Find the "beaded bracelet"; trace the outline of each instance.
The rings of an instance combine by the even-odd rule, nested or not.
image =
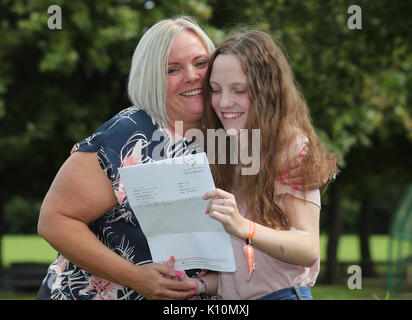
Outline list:
[[[207,289],[207,285],[205,281],[201,278],[199,276],[198,280],[201,282],[203,289],[201,293],[202,295],[206,294]]]

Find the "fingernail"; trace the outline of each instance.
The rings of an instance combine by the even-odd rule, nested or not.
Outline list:
[[[281,179],[281,184],[285,184],[283,185],[287,184],[287,181],[283,179]]]
[[[298,155],[301,155],[299,156],[307,154],[307,151],[304,149],[300,151]]]
[[[205,212],[206,214],[210,212],[208,211],[207,209]]]
[[[182,272],[178,271],[175,271],[175,275],[180,276],[182,276]]]
[[[284,167],[281,171],[281,173],[286,173],[287,171],[286,167],[285,169]]]
[[[300,187],[296,186],[298,185],[293,185],[292,188],[296,190],[300,190]]]
[[[194,285],[191,289],[193,290],[197,288],[195,287]]]
[[[195,291],[192,291],[191,296],[194,296],[195,295]]]

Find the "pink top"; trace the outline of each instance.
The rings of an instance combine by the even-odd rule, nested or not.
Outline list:
[[[319,273],[320,261],[319,257],[312,267],[309,268],[280,261],[272,257],[256,248],[254,248],[255,262],[256,269],[249,280],[247,280],[248,268],[245,256],[243,249],[244,245],[244,241],[231,235],[231,237],[236,266],[236,272],[220,272],[218,275],[218,299],[231,300],[255,299],[270,293],[287,287],[296,286],[313,286]],[[306,199],[302,192],[276,182],[276,194],[275,200],[281,209],[284,209],[283,199],[286,194],[309,201],[320,207],[320,193],[318,189],[306,192]],[[234,191],[240,213],[244,216],[248,216],[246,211],[246,207],[238,198]]]

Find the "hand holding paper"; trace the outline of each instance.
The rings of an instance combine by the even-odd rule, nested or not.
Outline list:
[[[175,259],[175,270],[184,270],[196,268],[228,272],[236,271],[232,247],[229,235],[225,231],[220,223],[204,214],[209,202],[201,198],[206,192],[215,188],[205,152],[194,155],[191,155],[127,167],[119,168],[120,175],[123,182],[130,205],[147,239],[154,263],[166,261],[173,255]]]

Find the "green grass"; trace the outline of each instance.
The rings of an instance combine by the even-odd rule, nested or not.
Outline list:
[[[36,298],[36,293],[14,293],[6,291],[1,291],[0,289],[0,300],[35,300]]]
[[[343,235],[340,239],[338,249],[338,261],[343,262],[355,262],[360,261],[361,257],[359,239],[357,235]],[[387,257],[388,249],[389,239],[388,235],[372,235],[370,238],[371,256],[373,261],[378,262],[383,262],[387,261]],[[323,233],[320,237],[320,254],[321,262],[324,262],[326,260],[327,238]]]
[[[314,300],[375,300],[374,295],[382,298],[385,294],[385,287],[380,285],[365,285],[360,289],[356,289],[350,290],[347,286],[341,285],[316,285],[311,289]]]
[[[385,288],[381,286],[373,285],[375,286],[367,286],[359,290],[349,290],[346,286],[338,285],[316,285],[312,290],[312,295],[315,300],[375,300],[374,295],[378,296],[379,298],[384,299],[385,295]],[[35,300],[36,294],[25,293],[16,294],[10,293],[6,291],[0,291],[0,300]]]
[[[7,235],[3,237],[2,245],[3,247],[3,265],[7,268],[11,263],[18,262],[30,262],[49,263],[53,262],[56,256],[56,251],[44,240],[36,235]],[[374,300],[374,295],[384,299],[386,291],[384,278],[380,283],[369,283],[364,282],[361,290],[349,290],[345,282],[340,285],[328,285],[316,284],[312,291],[313,299],[322,300],[337,300],[341,299],[356,300]],[[355,263],[360,260],[360,250],[358,237],[355,235],[343,235],[340,240],[338,250],[338,261],[345,262]],[[389,239],[387,235],[373,235],[370,239],[372,259],[376,262],[385,262],[387,258]],[[15,296],[9,293],[0,291],[0,299],[33,299],[34,295],[25,295]],[[321,249],[321,262],[325,261],[326,257],[327,239],[327,235],[321,235],[320,247]],[[395,295],[393,298],[398,299]]]
[[[56,251],[43,239],[36,235],[5,235],[2,242],[3,262],[4,267],[8,267],[12,262],[24,262],[26,261],[48,263],[53,261],[56,255]],[[355,262],[360,260],[360,250],[358,237],[355,235],[343,235],[340,240],[338,250],[338,261],[345,262]],[[388,235],[373,235],[370,239],[372,259],[376,262],[383,262],[387,260],[388,244]],[[321,235],[320,240],[321,262],[325,261],[326,257],[327,239],[327,235]]]
[[[3,265],[6,269],[11,263],[18,262],[30,262],[49,263],[53,262],[57,254],[55,250],[43,239],[37,235],[5,235],[2,240],[2,251],[3,255],[2,257]]]
[[[28,261],[32,262],[51,263],[56,256],[56,251],[43,239],[36,235],[5,235],[2,242],[3,262],[4,267],[8,267],[12,262],[23,262]],[[340,240],[338,250],[338,261],[345,262],[356,262],[360,260],[360,250],[358,237],[355,235],[343,235]],[[388,245],[388,235],[373,235],[370,239],[372,259],[376,262],[385,262],[387,259]],[[320,240],[321,262],[325,261],[326,257],[327,239],[327,235],[321,235]]]

